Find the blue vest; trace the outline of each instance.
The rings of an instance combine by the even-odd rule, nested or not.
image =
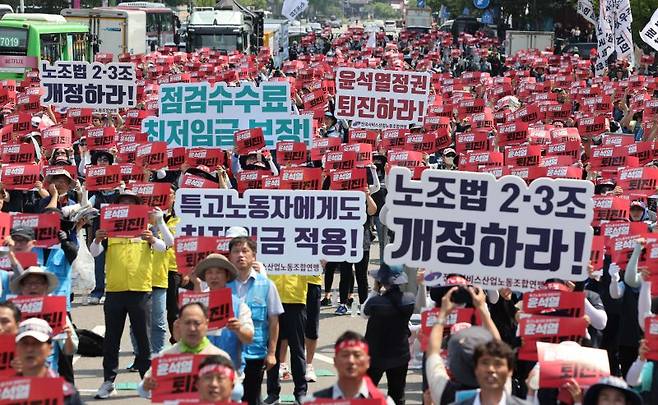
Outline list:
[[[227,327],[221,328],[220,335],[208,335],[208,338],[213,345],[227,352],[230,356],[235,368],[239,370],[242,368],[241,351],[242,345],[236,333],[230,330]],[[234,315],[237,319],[239,316],[240,299],[236,295],[232,295],[232,300]]]
[[[7,295],[11,293],[10,288],[10,279],[13,272],[9,272],[4,270],[0,270],[0,302],[4,302],[7,301]]]
[[[268,350],[269,333],[268,310],[268,296],[270,285],[269,279],[257,272],[254,280],[250,279],[248,282],[248,289],[245,302],[251,311],[254,325],[254,337],[252,343],[248,345],[243,345],[243,358],[248,360],[253,359],[262,359],[266,357]],[[233,294],[237,296],[238,288],[237,281],[233,281],[227,285],[232,289]]]
[[[72,285],[71,276],[71,272],[72,268],[61,248],[52,248],[49,253],[47,262],[44,264],[44,248],[34,248],[33,250],[37,255],[37,262],[44,267],[50,272],[56,275],[59,282],[58,286],[52,293],[52,295],[59,296],[65,296],[67,304],[67,311],[71,311],[71,305],[70,298]]]

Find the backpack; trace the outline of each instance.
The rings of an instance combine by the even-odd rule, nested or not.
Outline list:
[[[76,329],[79,339],[77,354],[87,357],[103,357],[103,345],[104,337],[92,331],[85,329]]]

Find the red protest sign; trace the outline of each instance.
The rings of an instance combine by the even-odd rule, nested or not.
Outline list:
[[[351,144],[341,144],[340,149],[341,152],[352,152],[356,153],[356,166],[359,167],[366,166],[372,164],[372,157],[373,147],[369,144],[353,143]]]
[[[21,265],[25,269],[29,267],[38,265],[38,260],[36,252],[14,252],[16,259]]]
[[[258,170],[243,170],[238,173],[236,177],[238,185],[238,192],[242,193],[248,189],[262,189],[262,181],[264,174],[269,172]]]
[[[629,193],[645,195],[653,195],[658,187],[658,168],[654,167],[638,167],[636,168],[623,168],[619,170],[618,175],[617,185],[623,189],[625,193]]]
[[[23,143],[19,144],[3,144],[1,148],[1,162],[4,164],[33,164],[35,161],[35,151],[34,146],[30,143]]]
[[[121,168],[117,165],[107,165],[105,166],[87,166],[86,169],[85,185],[88,191],[112,190],[120,186],[121,178]]]
[[[62,296],[19,296],[21,295],[9,299],[20,309],[22,319],[37,318],[47,321],[53,332],[53,337],[58,335],[63,332],[63,329],[66,324],[67,315],[66,308],[66,297]]]
[[[503,124],[498,127],[498,136],[497,134],[498,145],[502,146],[511,145],[517,145],[523,143],[527,140],[528,136],[528,124],[520,121],[515,122]]]
[[[594,136],[600,135],[606,131],[606,117],[603,115],[598,115],[594,117],[587,117],[581,118],[578,122],[578,132],[582,138],[590,138]]]
[[[206,292],[184,292],[180,294],[179,301],[179,306],[192,302],[201,302],[208,308],[209,318],[208,330],[219,330],[225,326],[230,318],[234,317],[232,301],[232,293],[230,288],[222,288],[224,289],[214,290]]]
[[[224,254],[228,253],[228,246],[229,238],[210,236],[180,236],[175,239],[175,246],[177,270],[183,275],[188,274],[193,271],[197,264],[211,253],[219,253]]]
[[[584,302],[585,298],[583,292],[577,292],[553,290],[538,290],[523,294],[523,312],[531,314],[553,314],[558,311],[560,316],[579,317],[584,315]]]
[[[75,128],[83,128],[91,125],[93,112],[92,108],[83,108],[81,109],[77,108],[73,108],[68,110],[67,115],[67,127],[71,126]]]
[[[603,267],[603,263],[605,248],[605,237],[598,235],[593,236],[590,257],[590,262],[595,270],[601,269]]]
[[[523,341],[519,353],[519,359],[533,361],[537,361],[536,342],[540,341],[552,343],[558,343],[565,340],[578,340],[585,336],[586,330],[588,325],[587,321],[583,318],[556,317],[535,315],[519,320],[519,334]]]
[[[367,181],[366,168],[355,168],[348,170],[337,170],[330,173],[331,177],[330,190],[362,190],[368,186]]]
[[[223,166],[226,164],[225,159],[225,154],[223,150],[216,148],[202,148],[191,148],[187,150],[184,163],[191,167],[206,166],[212,169],[216,168],[218,166]]]
[[[376,145],[378,136],[377,132],[372,130],[350,129],[348,133],[348,143],[364,143],[371,144],[374,148]]]
[[[175,147],[173,148],[167,148],[167,168],[170,170],[180,170],[182,165],[185,161],[186,155],[186,147]]]
[[[464,159],[461,159],[460,162],[461,169],[469,171],[474,171],[480,166],[502,166],[504,159],[502,152],[494,152],[490,151],[488,152],[467,152]]]
[[[623,236],[634,235],[638,235],[648,231],[648,227],[646,223],[640,222],[613,221],[601,224],[601,228],[600,235],[605,237],[606,243],[606,248],[610,248],[615,238]]]
[[[60,231],[60,219],[59,214],[55,213],[37,214],[27,214],[17,213],[11,217],[12,219],[12,228],[22,227],[33,228],[35,232],[36,247],[40,247],[47,248],[60,243],[58,236],[58,232]]]
[[[147,183],[134,183],[129,186],[131,190],[141,197],[143,204],[153,208],[158,207],[165,211],[170,208],[171,196],[172,191],[170,183],[154,182]]]
[[[301,165],[306,163],[308,154],[306,144],[302,142],[277,142],[276,147],[276,157],[277,163],[284,166],[289,164],[296,165]]]
[[[64,404],[64,394],[63,392],[64,382],[63,378],[59,377],[54,378],[50,377],[24,377],[14,376],[0,382],[0,393],[2,393],[0,400],[0,405],[21,404]]]
[[[140,143],[147,142],[149,136],[145,133],[134,131],[119,131],[116,136],[117,143],[124,143],[122,144],[131,143]]]
[[[563,155],[557,155],[555,156],[542,156],[540,159],[539,166],[542,167],[569,166],[575,163],[575,161],[571,156]]]
[[[136,155],[136,149],[143,143],[120,143],[118,146],[118,152],[116,157],[116,161],[120,163],[135,163]]]
[[[320,190],[322,185],[322,168],[283,168],[279,177],[280,179],[280,189],[287,190]]]
[[[412,168],[424,166],[424,158],[422,152],[406,151],[389,151],[387,158],[389,167],[395,166],[399,166]]]
[[[623,221],[628,219],[630,208],[630,201],[629,199],[611,195],[606,196],[600,195],[593,196],[594,206],[594,214],[592,222],[593,224],[597,224],[601,221]]]
[[[12,165],[7,165],[2,167],[2,183],[7,190],[20,190],[24,191],[32,189],[36,181],[40,180],[40,171],[39,166],[32,164],[27,165],[23,164],[14,164]]]
[[[234,132],[234,146],[235,150],[238,155],[243,155],[260,150],[266,147],[264,136],[262,128],[252,128]]]
[[[11,362],[15,355],[15,340],[16,336],[13,334],[2,334],[0,337],[0,379],[5,379],[16,374],[16,370],[11,367]]]
[[[514,166],[525,167],[537,166],[541,157],[541,147],[538,145],[525,145],[521,146],[508,147],[505,152],[505,164]]]
[[[330,137],[328,138],[317,138],[313,139],[311,150],[311,160],[316,161],[321,160],[324,155],[327,151],[338,151],[341,144],[341,139],[336,137]]]
[[[438,319],[440,311],[440,308],[433,308],[428,310],[424,310],[421,314],[421,329],[419,335],[421,345],[421,349],[423,352],[427,350],[427,346],[429,342],[429,338],[432,329]],[[457,323],[463,323],[474,324],[478,323],[475,316],[475,312],[473,308],[456,308],[446,317],[443,331],[446,336],[450,334],[450,328]]]
[[[469,132],[465,133],[456,134],[455,145],[456,143],[456,153],[464,153],[470,151],[488,151],[490,148],[490,144],[488,134],[485,132],[477,132],[473,133]]]
[[[404,147],[405,141],[405,137],[410,134],[410,129],[393,129],[389,128],[382,131],[380,145],[384,150],[391,150],[400,149]]]
[[[7,115],[4,122],[5,127],[9,126],[11,129],[11,133],[18,138],[26,135],[33,130],[31,122],[32,115],[27,113],[21,112],[11,114]]]
[[[88,149],[91,151],[100,150],[108,150],[117,146],[116,137],[116,129],[113,127],[102,127],[98,128],[90,128],[85,131],[85,135]]]
[[[578,345],[556,344],[537,342],[537,347],[539,366],[539,388],[561,388],[566,383],[573,380],[581,387],[588,387],[598,382],[602,378],[610,375],[608,358],[606,350],[584,347]]]
[[[262,182],[263,186],[263,189],[280,189],[281,186],[280,181],[281,176],[271,176],[265,175],[267,176],[263,176]]]
[[[118,237],[131,238],[140,236],[145,229],[146,231],[148,224],[148,217],[151,207],[144,205],[133,205],[111,204],[101,208],[100,218],[100,228],[107,231],[110,237]]]
[[[182,188],[218,188],[218,183],[213,181],[187,173],[183,175],[180,186]]]
[[[37,95],[33,94],[29,95],[24,95],[17,98],[16,103],[16,111],[18,111],[32,114],[37,113],[41,110],[41,99],[40,95],[36,94]]]
[[[654,361],[658,360],[658,315],[653,315],[645,318],[644,330],[646,343],[649,349],[646,355],[647,360],[651,360]]]
[[[41,131],[42,145],[46,150],[50,150],[58,148],[63,148],[67,149],[72,147],[72,134],[71,130],[64,128],[60,126],[52,126]]]
[[[405,150],[418,151],[418,152],[433,153],[438,150],[437,145],[437,134],[433,132],[422,134],[412,134],[405,136],[403,146]]]
[[[592,148],[592,156],[589,162],[592,168],[596,170],[616,170],[620,167],[639,167],[639,161],[637,157],[628,155],[627,148],[623,147],[600,147]]]
[[[158,170],[164,168],[168,164],[167,146],[167,142],[153,142],[137,146],[135,153],[136,153],[135,158],[136,162],[141,166],[150,170]]]
[[[199,367],[205,355],[181,354],[167,354],[153,359],[151,364],[152,376],[156,383],[152,393],[151,401],[155,403],[159,403],[167,401],[180,401],[185,402],[198,400],[197,383]]]
[[[357,153],[352,151],[337,151],[335,152],[327,152],[325,155],[325,168],[331,170],[347,170],[352,169],[356,167],[357,157]]]
[[[143,168],[134,164],[130,163],[122,163],[124,164],[119,164],[121,180],[127,183],[131,181],[141,182],[145,181],[146,174],[144,172]]]
[[[633,143],[626,145],[627,151],[629,155],[637,157],[640,165],[645,165],[653,160],[653,146],[654,148],[653,142],[647,141],[643,141],[641,142]]]

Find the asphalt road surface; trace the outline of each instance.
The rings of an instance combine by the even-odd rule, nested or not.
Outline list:
[[[126,367],[133,362],[132,346],[129,337],[127,321],[122,340],[119,362],[120,370],[116,380],[117,394],[106,400],[94,400],[94,394],[103,381],[102,374],[102,357],[74,357],[74,365],[76,386],[80,391],[84,401],[91,403],[101,402],[111,404],[141,404],[150,402],[139,397],[135,389],[140,380],[139,374],[127,371]],[[309,392],[313,392],[332,385],[335,381],[335,371],[333,365],[333,344],[338,336],[346,330],[354,330],[361,333],[365,332],[366,320],[360,317],[342,316],[333,315],[335,308],[323,307],[321,315],[318,348],[313,364],[319,378],[317,382],[309,384]],[[100,334],[104,334],[104,318],[102,305],[85,306],[74,302],[72,313],[73,322],[80,328],[89,329]],[[420,370],[410,370],[407,377],[406,398],[408,404],[421,404],[421,375]],[[292,402],[293,381],[287,381],[282,383],[281,403]],[[371,261],[371,269],[377,268],[377,258]],[[334,290],[338,287],[339,277],[337,273],[334,282]],[[385,390],[386,383],[385,376],[379,387]],[[372,254],[377,255],[377,247],[373,245]],[[266,388],[264,383],[262,391],[265,397]]]

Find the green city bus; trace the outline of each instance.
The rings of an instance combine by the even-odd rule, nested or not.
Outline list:
[[[88,37],[88,27],[84,25],[75,23],[67,23],[63,16],[44,14],[5,14],[0,21],[0,80],[7,79],[23,80],[26,71],[38,68],[41,60],[47,60],[53,63],[58,60],[91,61],[91,55]]]

